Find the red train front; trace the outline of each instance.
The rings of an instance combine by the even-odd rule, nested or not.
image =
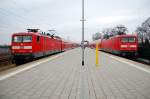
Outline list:
[[[25,33],[21,33],[17,34],[14,34],[12,37],[12,48],[13,58],[15,61],[15,62],[19,61],[23,59],[27,59],[28,61],[28,59],[33,57],[32,53],[33,51],[33,43],[32,42],[34,38],[34,37],[30,32],[30,35]]]

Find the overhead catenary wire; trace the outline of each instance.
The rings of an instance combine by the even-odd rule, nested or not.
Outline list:
[[[23,29],[24,28],[34,27],[32,26],[37,27],[38,27],[38,28],[44,24],[46,26],[50,26],[48,27],[52,26],[47,22],[46,23],[42,21],[38,21],[43,19],[39,18],[41,17],[36,18],[38,17],[34,18],[34,16],[29,16],[30,9],[31,10],[33,9],[25,8],[24,7],[19,5],[21,3],[19,3],[15,0],[13,0],[9,2],[9,9],[7,6],[6,8],[2,6],[1,8],[0,6],[0,14],[1,12],[0,17],[1,15],[6,18],[8,17],[8,18],[10,17],[11,18],[15,17],[14,18],[12,22],[10,22],[11,20],[10,18],[10,21],[3,21],[3,24],[0,25],[0,30],[2,30],[3,28],[3,30],[7,29],[8,30],[10,26],[8,25],[12,25],[11,27]],[[13,25],[12,23],[14,20],[15,19],[17,24]],[[29,14],[24,14],[24,13],[28,13]],[[0,22],[2,19],[1,17]],[[21,13],[18,12],[21,11]],[[18,6],[17,8],[15,7]],[[44,18],[44,15],[43,16]]]

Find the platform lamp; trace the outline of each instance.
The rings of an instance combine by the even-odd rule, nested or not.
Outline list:
[[[84,21],[85,23],[84,14],[84,0],[82,0],[82,20],[81,18],[82,24],[82,39],[81,43],[82,53],[82,66],[84,66],[84,52],[85,48],[84,43],[85,42],[84,39]]]

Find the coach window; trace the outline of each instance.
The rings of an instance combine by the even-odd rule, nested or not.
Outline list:
[[[37,36],[37,42],[40,42],[40,36]]]

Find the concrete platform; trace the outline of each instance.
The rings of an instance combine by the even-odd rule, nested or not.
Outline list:
[[[19,69],[16,69],[0,74],[0,99],[150,99],[150,67],[143,64],[138,63],[111,55],[100,52],[99,55],[100,56],[99,60],[100,66],[98,67],[95,66],[95,50],[89,49],[87,48],[85,51],[85,67],[81,67],[81,48],[76,48],[78,49],[71,50],[63,53],[54,57],[50,57],[45,59],[39,60],[35,62],[26,64],[24,66],[20,66]]]

